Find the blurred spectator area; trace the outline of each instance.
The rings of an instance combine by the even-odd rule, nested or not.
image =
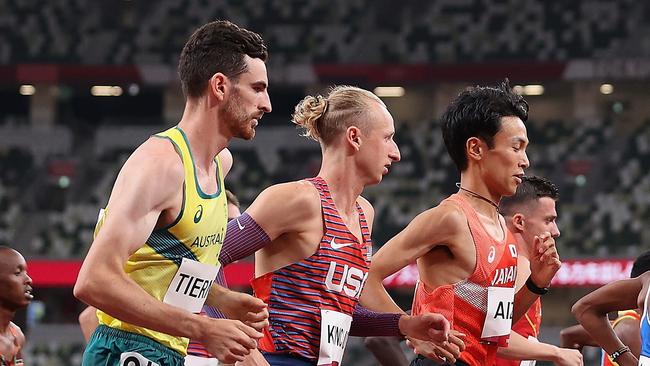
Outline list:
[[[576,58],[605,58],[615,56],[637,57],[650,55],[647,24],[648,4],[642,1],[626,0],[537,1],[451,0],[428,2],[408,0],[397,3],[388,0],[376,1],[365,0],[316,2],[274,0],[261,2],[251,0],[241,1],[164,0],[153,3],[137,1],[99,2],[87,0],[37,2],[31,1],[5,0],[0,3],[0,64],[33,63],[94,64],[176,64],[177,55],[190,33],[199,25],[214,19],[228,19],[263,34],[272,52],[271,63],[277,65],[311,63],[411,63],[433,62],[456,63],[524,60],[549,61]]]

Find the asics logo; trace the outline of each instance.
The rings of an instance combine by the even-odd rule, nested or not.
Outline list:
[[[352,245],[352,243],[347,243],[339,244],[335,242],[335,238],[332,238],[330,244],[333,249],[339,249],[348,246]]]
[[[197,207],[198,210],[197,211],[194,216],[194,223],[198,223],[201,220],[203,212],[203,208],[202,205],[199,204]]]
[[[487,259],[488,263],[493,263],[494,260],[496,255],[496,248],[493,246],[491,246],[489,251]]]

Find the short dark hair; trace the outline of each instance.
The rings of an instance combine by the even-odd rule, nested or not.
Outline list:
[[[208,80],[216,73],[220,72],[230,78],[234,78],[246,71],[247,66],[244,60],[244,54],[264,61],[268,58],[267,48],[261,36],[256,33],[240,27],[230,21],[214,21],[204,25],[195,31],[184,46],[180,56],[178,70],[184,95],[188,97],[198,97],[203,94]]]
[[[518,117],[523,121],[527,121],[529,106],[521,95],[516,94],[509,85],[509,80],[505,79],[500,85],[494,87],[484,86],[470,87],[459,94],[448,106],[442,117],[442,128],[443,138],[448,152],[460,173],[469,167],[465,149],[467,140],[472,137],[477,137],[484,141],[490,149],[494,147],[494,137],[501,128],[501,117],[514,116]]]
[[[499,204],[499,212],[505,216],[512,216],[524,205],[537,200],[543,197],[548,197],[556,201],[559,199],[559,188],[549,180],[545,178],[537,176],[524,176],[514,195],[503,197]]]
[[[631,272],[630,277],[632,278],[637,277],[646,272],[650,270],[650,251],[646,251],[646,252],[638,256],[634,262]]]

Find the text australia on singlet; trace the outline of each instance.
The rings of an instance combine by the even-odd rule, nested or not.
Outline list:
[[[192,243],[190,247],[203,248],[213,245],[222,245],[224,237],[223,232],[220,232],[202,236],[197,236]]]

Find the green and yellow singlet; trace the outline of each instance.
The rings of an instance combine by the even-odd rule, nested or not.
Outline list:
[[[180,128],[174,127],[154,136],[169,139],[182,159],[185,173],[183,189],[183,200],[180,212],[175,221],[167,227],[154,230],[143,246],[130,256],[124,267],[125,273],[148,293],[159,300],[194,312],[198,312],[206,297],[219,265],[218,258],[225,236],[227,221],[227,204],[220,159],[215,158],[217,165],[217,191],[213,194],[207,194],[202,191],[197,180],[193,158],[187,138]],[[107,326],[146,336],[184,355],[188,345],[188,338],[172,336],[124,322],[98,310],[99,323]],[[96,232],[98,231],[108,213],[108,208],[98,221]],[[161,323],[170,319],[160,319]]]

